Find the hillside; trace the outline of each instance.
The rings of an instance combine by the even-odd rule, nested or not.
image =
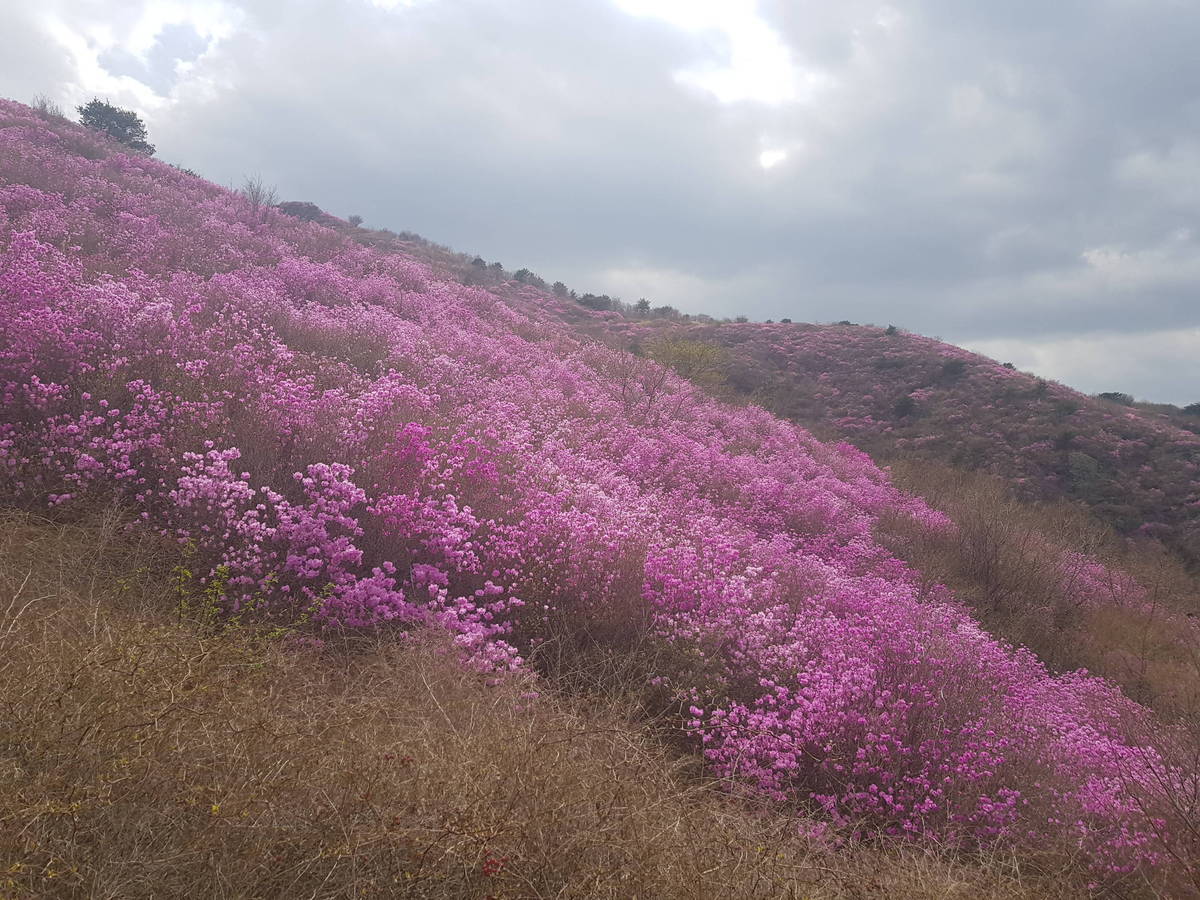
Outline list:
[[[485,288],[465,285],[399,251],[364,247],[335,229],[291,218],[160,163],[123,153],[95,136],[0,102],[0,457],[0,504],[69,523],[114,506],[178,548],[177,595],[212,620],[296,631],[322,643],[358,633],[406,647],[406,635],[429,629],[445,634],[462,665],[501,685],[532,677],[586,692],[615,670],[678,747],[692,753],[743,802],[817,816],[846,841],[872,833],[975,852],[1000,848],[1051,857],[1111,890],[1182,889],[1196,877],[1195,770],[1175,752],[1188,744],[1110,683],[1080,672],[1053,674],[1041,660],[986,633],[960,598],[907,563],[880,537],[885,525],[933,540],[956,530],[949,517],[901,490],[859,449],[826,442],[756,406],[726,404],[655,362],[590,341],[549,315],[534,315]]]
[[[1193,567],[1200,563],[1200,417],[1169,407],[1093,397],[940,341],[892,328],[843,324],[717,322],[705,319],[621,315],[578,307],[560,315],[580,329],[614,345],[654,355],[656,342],[687,341],[720,349],[716,362],[730,396],[747,399],[831,439],[846,440],[880,459],[920,459],[993,474],[1019,487],[1022,496],[1035,500],[1067,499],[1080,502],[1121,533],[1160,539]],[[529,303],[529,288],[517,285],[513,292]],[[562,308],[552,303],[536,305],[541,310]]]
[[[712,342],[729,352],[728,378],[733,387],[788,419],[835,431],[874,455],[935,460],[971,470],[988,472],[1020,485],[1026,497],[1079,500],[1120,531],[1160,537],[1191,562],[1200,561],[1200,437],[1168,418],[1080,393],[929,338],[874,327],[842,325],[734,324],[684,328],[687,338]]]
[[[1123,535],[1159,539],[1193,568],[1200,564],[1200,415],[1164,404],[1135,403],[1125,395],[1092,397],[955,346],[896,328],[840,323],[718,321],[665,308],[642,311],[611,298],[586,295],[571,300],[546,290],[537,276],[472,264],[471,257],[408,235],[346,229],[356,241],[416,254],[451,279],[482,284],[531,317],[559,322],[614,347],[649,355],[691,376],[697,347],[714,350],[705,365],[706,386],[735,401],[753,402],[828,439],[847,441],[881,460],[918,459],[991,474],[1006,480],[1027,500],[1068,500],[1081,503]],[[609,309],[589,307],[593,298]]]
[[[991,633],[1032,651],[1058,672],[1084,668],[1117,683],[1130,695],[1169,715],[1192,717],[1200,704],[1200,671],[1195,664],[1200,591],[1192,545],[1196,528],[1199,419],[1180,408],[1086,395],[952,346],[889,327],[717,321],[667,308],[641,309],[604,296],[580,295],[558,282],[552,290],[528,269],[513,273],[413,235],[343,226],[340,231],[358,243],[415,256],[448,279],[485,287],[519,311],[660,364],[728,403],[762,405],[832,441],[848,441],[888,464],[906,491],[934,501],[957,525],[951,534],[881,534],[890,548],[916,567],[924,578],[949,584]],[[880,418],[844,416],[846,409],[881,408]]]

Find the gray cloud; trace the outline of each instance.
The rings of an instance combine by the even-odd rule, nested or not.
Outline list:
[[[156,35],[152,46],[142,59],[122,47],[109,49],[100,55],[99,62],[106,70],[114,75],[131,77],[150,87],[163,96],[168,94],[179,78],[178,64],[191,62],[198,58],[207,48],[207,41],[188,24],[168,24]]]
[[[1200,399],[1187,349],[1200,359],[1200,193],[1200,59],[1188,42],[1200,29],[1200,8],[1172,0],[981,4],[923,0],[889,6],[866,1],[762,0],[761,20],[776,31],[806,89],[787,102],[722,102],[679,72],[712,72],[739,60],[737,37],[627,13],[608,0],[427,0],[385,11],[365,1],[234,3],[206,0],[157,12],[152,2],[115,20],[99,5],[52,0],[42,12],[0,11],[0,24],[44,37],[26,41],[22,68],[0,61],[0,85],[19,98],[60,85],[64,101],[92,91],[88,52],[123,77],[101,86],[143,109],[160,154],[228,184],[259,171],[285,195],[436,240],[590,290],[640,296],[715,315],[888,322],[975,346],[1016,347],[1085,390],[1119,389],[1103,356],[1119,343],[1127,389],[1178,402]],[[62,31],[65,22],[88,39],[64,54]],[[770,169],[758,164],[764,149],[787,154]],[[94,26],[105,24],[117,39],[105,47]],[[191,60],[178,79],[175,60]]]

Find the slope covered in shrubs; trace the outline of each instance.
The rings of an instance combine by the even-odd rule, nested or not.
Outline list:
[[[670,307],[630,306],[607,296],[598,308],[573,292],[545,290],[541,278],[471,265],[470,258],[410,234],[398,243],[390,232],[360,232],[355,237],[379,246],[401,245],[459,281],[485,284],[527,315],[562,322],[609,345],[649,355],[680,370],[687,378],[697,350],[713,355],[707,386],[733,399],[751,401],[830,439],[847,440],[880,459],[917,459],[995,475],[1017,486],[1025,499],[1079,501],[1121,533],[1160,540],[1193,567],[1200,565],[1200,402],[1184,407],[1138,402],[1117,390],[1092,397],[940,341],[897,329],[842,322],[825,325],[789,321],[754,323],[685,315]]]
[[[729,388],[788,419],[851,442],[877,457],[922,459],[993,474],[1019,486],[1026,498],[1080,500],[1120,532],[1159,538],[1193,566],[1200,564],[1200,434],[1183,427],[1190,417],[1132,407],[1116,400],[1091,397],[939,341],[891,328],[838,324],[631,321],[609,313],[593,317],[593,326],[621,346],[647,346],[666,337],[716,346],[723,351],[723,369]]]
[[[832,440],[849,440],[892,464],[910,492],[936,501],[958,526],[950,532],[891,530],[887,544],[935,581],[946,580],[994,635],[1028,648],[1059,672],[1087,667],[1168,715],[1193,718],[1200,705],[1200,668],[1196,663],[1200,593],[1190,535],[1194,532],[1198,417],[1172,406],[1133,403],[1126,395],[1082,395],[962,350],[900,331],[857,326],[724,322],[604,298],[598,306],[557,284],[552,291],[526,269],[511,274],[413,235],[357,229],[348,232],[356,241],[415,254],[446,276],[470,284],[482,284],[531,317],[557,322],[670,368],[712,395],[734,402],[761,404]],[[992,380],[972,381],[980,370],[1005,380],[1008,398],[1022,390],[1040,401],[1056,392],[1054,420],[989,396]],[[1108,477],[1099,479],[1093,456],[1066,448],[1065,442],[1073,440],[1108,459]],[[845,417],[846,407],[890,408],[891,420]],[[1056,420],[1074,408],[1080,433],[1059,431]],[[1055,454],[1038,456],[1034,443],[1038,436],[1054,438]],[[1120,469],[1132,448],[1138,448],[1136,473]],[[786,334],[790,354],[762,342]],[[831,404],[815,403],[818,394],[841,405],[835,419]],[[819,373],[810,385],[806,366]],[[911,384],[931,385],[912,393]],[[1112,453],[1114,440],[1125,448]]]
[[[465,666],[490,674],[552,672],[559,661],[601,645],[636,656],[650,708],[675,711],[685,739],[738,793],[818,813],[837,826],[929,838],[959,846],[1032,845],[1086,858],[1099,879],[1187,878],[1193,832],[1164,795],[1188,791],[1195,776],[1160,755],[1149,714],[1107,683],[1080,673],[1053,677],[1037,658],[991,638],[946,589],[928,583],[875,539],[879,520],[901,518],[930,533],[954,528],[948,518],[898,490],[858,449],[825,443],[758,408],[723,405],[654,362],[605,347],[516,310],[492,293],[446,280],[409,257],[359,246],[330,228],[252,209],[236,195],[5,102],[0,107],[0,502],[68,519],[115,502],[182,548],[178,588],[224,619],[304,628],[316,636],[359,630],[386,636],[429,627],[449,634]]]
[[[1195,729],[1200,705],[1200,666],[1196,665],[1200,634],[1195,615],[1200,605],[1200,583],[1171,552],[1151,541],[1129,542],[1075,503],[1020,500],[1002,479],[923,461],[897,461],[889,468],[896,483],[948,514],[957,527],[939,534],[914,529],[902,520],[884,524],[879,532],[885,543],[932,581],[950,586],[990,633],[1030,649],[1056,672],[1084,668],[1119,685],[1127,694],[1173,720],[1183,718]]]

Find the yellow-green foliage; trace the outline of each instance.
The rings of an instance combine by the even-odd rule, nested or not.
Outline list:
[[[661,364],[672,369],[680,375],[707,390],[714,391],[725,385],[728,353],[725,349],[714,344],[680,337],[662,337],[650,342],[646,347],[647,355]]]

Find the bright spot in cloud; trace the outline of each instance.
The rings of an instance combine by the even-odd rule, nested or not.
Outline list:
[[[788,156],[788,151],[780,149],[769,149],[761,152],[759,156],[759,163],[763,169],[769,169],[784,161]]]
[[[780,36],[758,13],[756,0],[615,0],[618,7],[628,14],[659,19],[690,32],[717,32],[729,47],[725,63],[683,70],[674,74],[677,82],[700,88],[724,103],[752,101],[774,105],[808,99],[830,80],[818,70],[806,70],[796,65],[789,49]]]

